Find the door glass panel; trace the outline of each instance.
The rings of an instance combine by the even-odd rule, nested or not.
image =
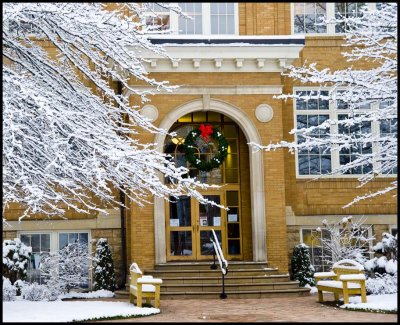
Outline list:
[[[200,204],[199,207],[199,212],[200,210],[199,217],[199,222],[200,226],[214,226],[218,227],[221,226],[221,210],[219,207],[213,206],[209,204],[208,205]],[[205,198],[218,204],[220,204],[220,196],[218,195],[204,195]]]
[[[228,240],[228,254],[231,255],[239,255],[240,253],[240,239],[236,239],[234,240]]]
[[[228,238],[239,238],[240,236],[240,230],[239,223],[229,223],[228,226]]]
[[[170,203],[170,227],[176,227],[191,226],[191,213],[190,196],[182,196],[177,199],[170,197],[171,202]]]
[[[192,255],[192,232],[190,231],[171,231],[170,234],[170,255],[173,256],[183,256]]]
[[[211,231],[200,231],[200,239],[201,255],[213,255],[214,251],[213,245],[211,241],[212,236],[213,236]],[[215,230],[216,235],[219,243],[222,249],[221,235],[221,231],[217,230]]]

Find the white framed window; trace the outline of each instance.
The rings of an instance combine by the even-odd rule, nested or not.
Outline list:
[[[317,227],[304,227],[300,229],[300,242],[305,244],[309,247],[311,262],[315,269],[315,272],[325,272],[330,271],[331,267],[330,263],[326,260],[331,260],[330,256],[330,252],[325,249],[322,244],[322,239],[329,239],[331,235],[329,231],[323,228],[319,229],[322,231],[317,231]],[[363,248],[363,255],[367,258],[372,258],[371,253],[372,243],[370,242],[366,244],[357,243],[359,244],[352,244],[358,247]],[[372,235],[372,230],[370,226],[364,225],[361,229],[362,234],[366,238],[370,238]]]
[[[385,167],[376,162],[374,166],[368,164],[350,169],[344,174],[332,174],[333,171],[341,166],[355,160],[359,155],[376,153],[381,150],[377,144],[368,143],[363,145],[354,145],[349,148],[343,148],[339,151],[337,145],[331,147],[322,145],[308,149],[300,149],[296,151],[296,174],[297,178],[305,178],[314,177],[318,175],[325,177],[358,177],[371,171],[371,170],[378,171]],[[321,125],[325,120],[346,120],[350,114],[358,115],[352,111],[349,104],[338,100],[328,100],[329,88],[322,88],[319,90],[314,87],[294,87],[294,94],[304,96],[309,100],[293,98],[294,110],[294,120],[298,129]],[[351,134],[356,137],[364,134],[379,135],[379,133],[387,135],[397,135],[397,118],[388,120],[365,122],[357,126],[332,125],[328,128],[324,129],[316,129],[311,135],[317,139],[327,137],[331,134]],[[370,104],[361,105],[357,110],[359,114],[373,110],[378,110],[382,103],[375,102]],[[390,172],[380,173],[379,176],[395,176],[397,173],[397,168],[393,168]],[[295,134],[295,141],[299,144],[305,141],[304,137],[300,134]],[[320,91],[320,98],[315,98]]]
[[[63,248],[69,244],[75,243],[79,243],[87,247],[90,255],[91,251],[91,245],[88,244],[91,242],[91,236],[90,231],[82,230],[73,230],[69,231],[52,231],[48,232],[44,231],[24,231],[18,232],[18,236],[25,245],[32,247],[31,261],[28,267],[28,272],[27,281],[32,282],[42,283],[43,279],[40,275],[40,259],[43,254],[49,253],[53,253]],[[81,288],[85,289],[91,287],[91,278],[92,276],[89,267],[90,262],[89,260],[86,266],[88,271],[88,280],[81,284]]]
[[[41,284],[41,279],[39,267],[40,267],[40,261],[42,254],[50,253],[51,243],[51,233],[40,232],[32,232],[28,233],[21,233],[20,238],[21,242],[28,246],[32,247],[32,252],[29,263],[27,271],[27,281],[32,282],[36,282]]]
[[[327,27],[325,22],[323,25],[321,25],[322,21],[320,20],[326,16],[326,3],[294,3],[293,21],[294,31],[295,34],[312,33],[326,33]]]
[[[155,28],[152,30],[166,30],[170,29],[170,34],[193,35],[239,35],[239,24],[238,3],[181,3],[170,3],[180,6],[183,12],[193,19],[186,18],[179,15],[175,12],[171,10],[167,10],[153,3],[145,3],[145,6],[151,9],[146,16],[145,21],[146,25],[151,26],[154,24],[162,24],[161,28]]]
[[[326,34],[343,34],[346,26],[342,23],[329,23],[329,21],[335,18],[353,17],[360,15],[360,9],[364,6],[368,6],[368,8],[373,10],[381,8],[381,3],[375,3],[371,2],[363,3],[344,2],[342,3],[291,3],[292,30],[292,34],[307,34],[311,35]],[[320,18],[326,17],[327,24],[317,25],[315,24],[321,24]]]

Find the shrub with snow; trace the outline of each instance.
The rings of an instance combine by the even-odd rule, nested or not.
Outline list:
[[[40,285],[35,282],[33,284],[27,285],[22,288],[22,295],[23,299],[31,301],[38,301],[45,300],[48,298],[49,294],[48,290],[45,285]]]
[[[366,281],[366,286],[367,294],[379,295],[386,294],[390,294],[397,293],[397,273],[393,275],[389,274],[384,274],[382,275],[377,273],[374,278],[368,278]]]
[[[96,245],[96,251],[94,261],[95,261],[94,276],[94,290],[98,290],[103,289],[112,291],[116,289],[117,286],[116,281],[114,265],[112,254],[108,241],[104,238],[100,238]]]
[[[315,285],[314,274],[315,270],[311,262],[309,248],[306,244],[301,243],[294,248],[292,257],[291,262],[292,275],[294,279],[300,281],[300,286],[304,286],[307,284],[314,286]]]
[[[16,294],[16,290],[15,286],[12,285],[10,280],[7,278],[3,277],[3,301],[11,301],[15,300]]]
[[[27,246],[23,243],[17,237],[13,240],[3,240],[3,276],[7,277],[13,285],[18,279],[24,280],[27,275],[27,269],[29,264],[32,248]]]
[[[17,296],[20,296],[22,291],[22,288],[26,286],[27,285],[29,285],[29,283],[23,280],[17,280],[14,284],[15,287],[17,291]]]
[[[89,254],[87,244],[73,243],[68,245],[56,252],[47,254],[41,257],[40,266],[41,276],[47,280],[46,282],[49,287],[53,287],[54,291],[59,290],[60,293],[68,292],[73,288],[78,288],[88,283],[89,271]]]
[[[382,233],[382,240],[376,244],[373,248],[376,256],[372,259],[368,261],[364,264],[365,268],[369,271],[372,276],[375,273],[381,274],[385,274],[387,273],[392,275],[397,274],[397,234],[394,236],[388,233]]]

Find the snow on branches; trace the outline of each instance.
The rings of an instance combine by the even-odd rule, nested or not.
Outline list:
[[[352,65],[345,70],[332,71],[328,68],[321,70],[317,68],[315,63],[298,67],[291,66],[285,75],[308,85],[317,85],[314,92],[303,92],[281,95],[276,98],[285,99],[292,98],[305,102],[318,99],[335,103],[337,112],[318,125],[295,126],[291,133],[297,135],[297,142],[282,142],[264,146],[253,144],[256,148],[269,151],[279,148],[288,148],[290,152],[307,152],[321,149],[324,155],[337,152],[344,158],[337,161],[337,166],[319,173],[336,175],[347,174],[358,174],[361,187],[379,175],[397,174],[397,3],[384,3],[379,10],[371,10],[364,6],[360,17],[347,17],[335,22],[346,22],[345,45],[351,50],[341,54]],[[397,193],[397,181],[393,180],[387,187],[357,197],[345,207],[362,200],[390,192]],[[352,155],[351,160],[343,156],[347,151]],[[354,68],[363,65],[363,70]],[[338,114],[342,111],[347,114]]]
[[[148,100],[145,96],[153,92],[137,90],[128,83],[130,78],[142,81],[158,90],[172,91],[174,87],[168,85],[168,81],[157,81],[148,76],[138,52],[152,51],[165,56],[165,51],[158,45],[151,43],[146,36],[147,27],[142,18],[146,9],[134,3],[118,3],[107,9],[104,3],[5,3],[3,9],[3,211],[11,203],[19,203],[25,210],[20,219],[28,215],[39,213],[49,216],[62,216],[67,209],[87,213],[92,210],[107,212],[104,208],[105,203],[122,204],[115,196],[114,189],[123,191],[132,201],[140,205],[150,202],[152,196],[167,198],[185,194],[194,196],[203,203],[209,202],[196,191],[207,186],[187,176],[187,169],[176,165],[155,149],[155,144],[141,144],[135,137],[139,129],[153,133],[168,132],[157,128],[139,114],[138,105]],[[141,102],[132,107],[127,97],[116,90],[122,88],[141,97]],[[164,184],[162,176],[171,180],[168,185]]]

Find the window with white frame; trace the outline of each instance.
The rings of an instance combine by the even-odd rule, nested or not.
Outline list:
[[[211,34],[235,34],[235,20],[234,3],[210,3],[211,25]]]
[[[40,260],[43,255],[51,252],[55,252],[65,247],[69,244],[78,243],[90,250],[89,241],[89,232],[83,231],[56,232],[21,232],[19,235],[21,242],[28,246],[32,247],[31,261],[28,267],[28,272],[27,281],[41,283],[45,280],[40,274]],[[90,261],[87,261],[87,265],[84,266],[87,270],[87,280],[80,284],[80,288],[88,288],[90,283],[90,276],[89,267]]]
[[[334,23],[330,22],[333,19],[339,19],[347,17],[351,17],[360,16],[361,14],[360,8],[367,5],[370,10],[379,9],[382,7],[382,3],[375,3],[371,2],[367,3],[355,3],[343,2],[341,3],[292,3],[292,32],[295,34],[339,34],[344,33],[346,27],[343,22]],[[327,23],[321,25],[321,18],[324,17]]]
[[[396,236],[398,232],[397,227],[397,225],[392,225],[394,226],[389,226],[389,232],[392,236]]]
[[[170,10],[163,7],[155,3],[144,3],[144,7],[145,5],[148,9],[148,11],[145,17],[145,22],[150,32],[152,31],[169,30],[171,26],[170,25],[170,19],[171,17]]]
[[[322,23],[321,19],[326,16],[326,3],[294,3],[294,34],[311,33],[326,33],[327,28],[326,23]]]
[[[385,145],[388,141],[393,141],[393,139],[397,139],[397,122],[398,122],[397,118],[388,118],[380,121],[380,136],[383,141],[381,145]],[[381,163],[381,167],[383,171],[383,174],[397,174],[397,167],[390,168],[392,167],[390,166],[386,167],[384,159]],[[384,101],[379,104],[379,109],[383,109],[389,105],[393,105],[393,102],[389,101]]]
[[[360,8],[365,7],[367,3],[340,2],[342,3],[335,3],[335,18],[339,20],[345,18],[356,17],[360,17],[361,15]],[[344,33],[347,27],[344,22],[339,22],[335,24],[335,32],[338,33]]]
[[[146,25],[150,27],[150,31],[168,30],[171,34],[194,35],[238,35],[238,3],[176,3],[189,18],[179,15],[175,11],[166,9],[154,3],[143,3],[149,9],[145,21]],[[156,25],[162,25],[158,28]],[[151,28],[154,24],[155,28]]]
[[[32,247],[32,252],[29,263],[27,271],[27,281],[32,282],[36,282],[40,284],[41,282],[40,271],[39,266],[40,268],[40,260],[42,255],[50,252],[50,233],[25,233],[20,235],[21,242],[28,246]]]
[[[371,134],[371,138],[375,131],[388,136],[388,141],[397,135],[397,119],[391,119],[378,121],[366,122],[355,125],[348,125],[340,123],[340,125],[329,125],[325,128],[318,128],[323,123],[328,120],[338,120],[344,122],[351,114],[358,115],[352,111],[349,104],[339,100],[328,100],[329,96],[329,89],[316,90],[309,87],[294,88],[295,96],[300,96],[303,98],[294,98],[294,109],[296,128],[300,129],[316,127],[314,131],[309,134],[309,138],[321,139],[330,135],[328,134],[350,134],[355,138]],[[314,175],[331,175],[332,171],[361,157],[372,154],[380,150],[379,146],[375,146],[371,143],[367,143],[359,144],[355,143],[347,148],[342,148],[336,155],[334,152],[335,147],[330,148],[328,145],[310,146],[310,148],[302,148],[296,151],[296,172],[299,177],[304,177]],[[373,166],[367,162],[361,166],[348,169],[344,175],[358,175],[365,174],[373,170],[382,170],[383,166]],[[362,105],[357,109],[358,113],[367,112],[373,110],[378,110],[381,104],[375,103]],[[305,137],[300,133],[295,135],[297,144],[301,144],[306,141]],[[389,175],[393,175],[397,174],[397,167],[381,174]]]
[[[315,269],[315,272],[325,272],[330,271],[331,267],[331,252],[325,248],[322,244],[322,240],[329,240],[331,236],[329,231],[325,229],[309,228],[302,228],[300,231],[301,242],[305,244],[309,247],[311,262]],[[367,243],[355,240],[352,243],[353,247],[358,247],[363,249],[363,255],[367,258],[371,258],[370,254],[371,248],[371,243]],[[360,234],[367,238],[371,237],[371,228],[367,226],[360,228]]]
[[[202,34],[202,19],[203,15],[202,8],[202,3],[178,3],[182,11],[186,14],[192,18],[190,19],[183,16],[179,16],[179,25],[178,34]]]
[[[326,261],[326,257],[329,256],[329,252],[324,251],[324,249],[321,243],[321,238],[329,238],[329,232],[323,228],[322,231],[318,231],[315,229],[301,229],[301,241],[308,246],[310,253],[311,263],[314,267],[316,272],[325,272],[330,271],[330,265]]]

